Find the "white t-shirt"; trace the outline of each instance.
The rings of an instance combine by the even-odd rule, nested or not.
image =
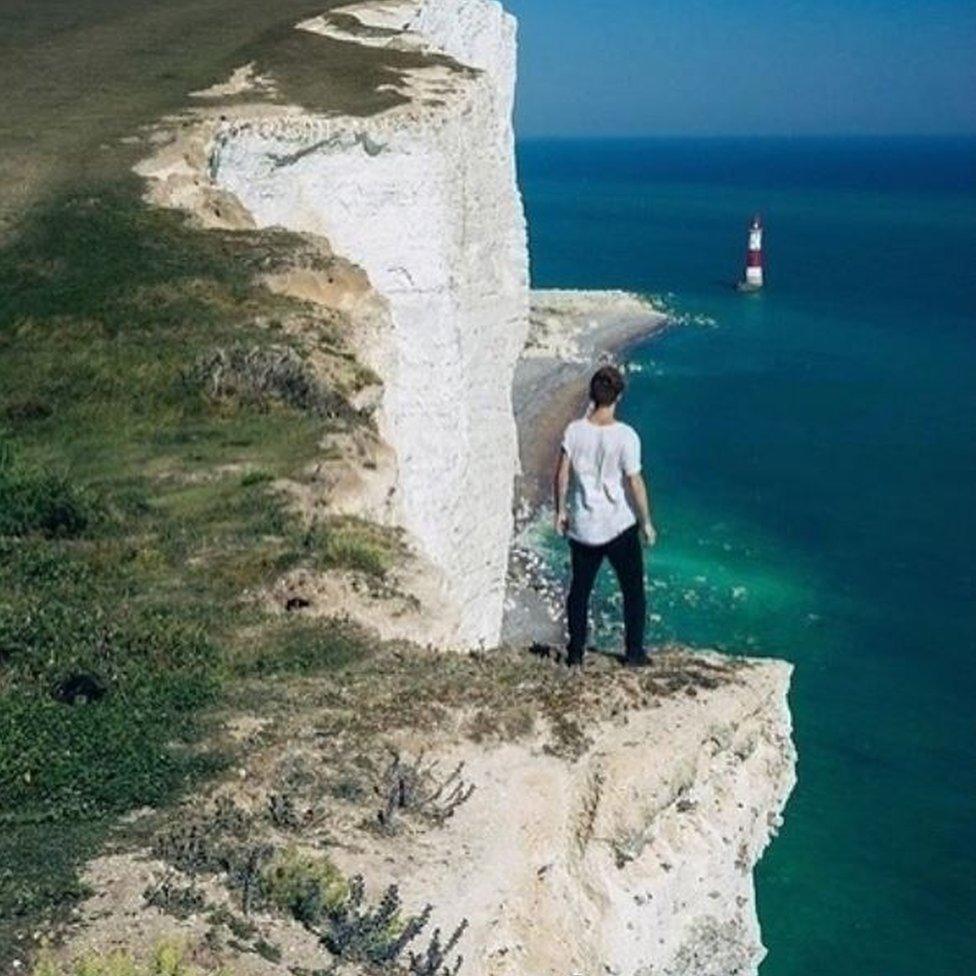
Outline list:
[[[584,418],[570,423],[566,429],[562,446],[571,463],[571,476],[568,501],[569,537],[587,545],[601,545],[611,540],[635,524],[637,520],[625,488],[625,478],[641,471],[641,444],[637,434],[629,425],[616,421],[610,425],[599,426]]]

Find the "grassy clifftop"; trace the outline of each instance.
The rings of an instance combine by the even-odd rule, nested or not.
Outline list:
[[[355,361],[346,341],[347,320],[263,288],[257,277],[297,266],[318,269],[327,258],[296,236],[275,232],[198,232],[181,215],[144,206],[138,181],[121,176],[148,147],[132,134],[166,114],[187,108],[187,92],[207,87],[248,61],[277,80],[277,100],[355,114],[375,113],[405,100],[395,89],[405,71],[431,60],[413,53],[374,50],[292,29],[297,20],[338,6],[338,0],[288,0],[271,8],[262,0],[185,0],[138,10],[117,0],[98,0],[69,15],[42,0],[27,12],[0,14],[1,75],[10,108],[0,129],[0,429],[0,971],[24,950],[23,935],[79,897],[78,868],[113,835],[128,812],[170,801],[227,763],[212,717],[246,677],[340,667],[369,653],[372,643],[351,627],[268,615],[254,595],[294,567],[347,569],[375,584],[402,552],[396,536],[350,518],[299,522],[271,485],[283,479],[300,482],[308,465],[329,452],[328,437],[369,430],[373,418],[355,406],[360,386],[374,381]],[[79,85],[94,64],[99,83]]]
[[[121,815],[164,802],[221,765],[219,742],[201,747],[202,718],[237,675],[339,665],[366,652],[367,644],[349,628],[307,626],[266,615],[250,596],[293,565],[342,566],[381,576],[390,557],[386,537],[350,521],[301,526],[269,487],[273,479],[298,477],[329,434],[369,426],[372,418],[349,403],[365,376],[344,347],[341,316],[316,322],[314,353],[335,360],[328,389],[306,363],[310,351],[285,326],[295,317],[322,313],[256,284],[255,273],[325,260],[290,234],[196,231],[179,215],[143,206],[135,185],[85,188],[28,213],[0,255],[0,920],[0,967],[18,950],[17,935],[49,910],[65,906],[79,893],[76,869],[105,839]]]

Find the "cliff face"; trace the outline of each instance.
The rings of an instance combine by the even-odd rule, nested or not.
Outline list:
[[[760,940],[752,871],[780,823],[782,810],[795,782],[790,716],[786,700],[791,668],[781,662],[754,662],[738,670],[730,683],[719,675],[717,685],[658,699],[652,707],[593,722],[582,730],[588,740],[572,760],[535,745],[515,742],[492,748],[467,744],[441,754],[444,769],[463,761],[465,777],[476,786],[475,797],[433,838],[404,838],[358,850],[347,866],[374,879],[398,883],[408,900],[438,905],[435,922],[449,932],[464,917],[471,921],[462,947],[468,976],[564,976],[568,973],[638,976],[746,976],[755,972],[765,952]]]
[[[495,644],[499,637],[517,455],[511,396],[514,367],[526,337],[528,305],[525,222],[515,176],[511,119],[515,77],[515,24],[498,4],[480,0],[419,0],[415,2],[354,4],[300,25],[301,29],[365,47],[383,45],[424,55],[424,61],[398,76],[402,104],[374,116],[301,114],[269,123],[240,121],[223,129],[210,159],[213,181],[242,202],[259,226],[278,225],[327,237],[335,251],[364,269],[389,308],[389,322],[366,355],[384,380],[380,430],[399,460],[394,501],[397,520],[407,529],[423,556],[450,577],[449,597],[460,620],[455,641],[461,645]]]
[[[763,955],[751,872],[777,827],[794,779],[786,664],[683,653],[658,654],[652,667],[638,673],[597,662],[582,676],[514,651],[485,655],[398,654],[350,675],[278,689],[279,702],[239,722],[235,735],[252,735],[238,774],[218,794],[241,808],[235,822],[248,825],[235,839],[245,853],[258,849],[297,851],[314,860],[326,854],[345,877],[364,877],[372,904],[395,883],[407,914],[432,905],[429,927],[447,935],[468,922],[457,948],[466,976],[753,976]],[[172,931],[173,919],[143,903],[146,887],[168,875],[174,888],[192,881],[161,861],[156,853],[110,857],[94,864],[87,881],[99,893],[85,908],[88,925],[72,950],[150,944]],[[278,913],[258,910],[249,918],[266,942],[279,947],[282,959],[269,961],[229,943],[221,960],[227,972],[275,976],[299,966],[308,971],[329,970],[336,960],[323,950],[319,934]],[[295,811],[311,813],[282,830],[267,820],[268,799],[285,783]],[[215,874],[208,879],[208,898],[232,911],[237,903],[232,881]],[[206,912],[181,921],[180,936],[193,947],[205,940],[211,923]],[[214,797],[178,814],[178,827],[213,821]],[[376,815],[392,784],[397,792],[383,822]],[[398,784],[410,781],[411,799],[401,801]],[[390,750],[396,758],[403,780],[390,773]],[[334,792],[338,776],[345,784],[342,801]],[[457,801],[446,816],[437,810]]]

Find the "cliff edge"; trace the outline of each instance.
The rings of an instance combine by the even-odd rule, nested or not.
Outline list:
[[[246,99],[197,116],[195,127],[140,168],[154,182],[154,201],[189,208],[213,225],[232,219],[252,227],[282,227],[316,237],[366,275],[375,301],[365,313],[360,300],[356,318],[365,336],[356,354],[383,379],[377,428],[395,456],[384,510],[362,513],[403,527],[420,557],[441,574],[437,609],[443,624],[426,635],[437,643],[461,647],[494,646],[500,635],[518,443],[511,404],[512,380],[528,327],[528,262],[524,214],[516,181],[512,119],[515,78],[515,23],[497,3],[481,0],[351,3],[299,24],[295,29],[326,63],[338,47],[344,58],[389,56],[394,64],[376,90],[392,98],[388,105],[368,112],[300,87],[283,91],[275,75],[261,75],[254,64],[243,67],[229,84],[201,94],[205,100]],[[305,273],[279,277],[277,286],[324,304],[336,303],[338,290]]]
[[[229,230],[285,228],[304,244],[306,256],[258,275],[267,288],[307,304],[308,316],[285,321],[307,362],[327,386],[331,359],[355,360],[355,401],[371,422],[322,439],[321,458],[299,476],[276,479],[273,486],[313,528],[319,519],[351,518],[397,535],[396,566],[364,591],[355,572],[306,566],[288,571],[259,597],[284,619],[354,617],[384,639],[370,655],[325,677],[274,673],[241,685],[224,726],[236,770],[207,794],[188,802],[135,853],[111,854],[91,863],[87,880],[94,892],[64,953],[146,947],[176,931],[199,965],[247,974],[312,973],[341,969],[451,976],[462,954],[466,973],[490,975],[715,976],[754,973],[762,954],[751,871],[776,828],[794,780],[786,664],[668,650],[637,675],[600,660],[582,677],[528,652],[495,648],[500,642],[518,455],[512,400],[513,375],[527,338],[529,305],[526,231],[514,166],[515,26],[499,4],[485,0],[370,0],[333,7],[260,51],[225,84],[198,94],[200,107],[162,129],[155,153],[140,166],[151,202],[190,211],[201,226]],[[342,330],[343,348],[323,356],[323,319]],[[471,650],[448,656],[419,646]],[[422,933],[427,951],[413,955]]]
[[[475,976],[601,976],[725,976],[754,973],[763,955],[751,871],[779,824],[794,779],[786,664],[673,651],[656,656],[653,667],[635,674],[601,662],[581,677],[550,661],[506,650],[471,656],[401,651],[383,653],[341,677],[275,686],[231,729],[246,751],[234,776],[207,796],[185,804],[143,853],[110,855],[91,864],[86,881],[98,893],[85,905],[73,953],[151,945],[176,933],[200,960],[251,976],[276,976],[282,972],[358,971],[379,943],[383,973],[452,973],[463,957],[463,972]],[[410,951],[422,960],[424,943],[438,947],[434,969],[410,969]],[[398,935],[412,920],[420,927],[398,948]],[[349,887],[358,899],[349,913]]]

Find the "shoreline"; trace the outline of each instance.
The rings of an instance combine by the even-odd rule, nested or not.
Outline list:
[[[577,291],[548,290],[531,292],[530,337],[516,368],[513,390],[513,408],[518,431],[520,471],[516,481],[516,525],[512,542],[502,635],[503,643],[562,643],[562,588],[545,571],[540,557],[524,533],[549,501],[550,484],[563,429],[570,420],[583,414],[587,404],[586,382],[593,371],[606,362],[618,363],[631,347],[663,334],[673,322],[668,315],[645,298],[621,291]]]

